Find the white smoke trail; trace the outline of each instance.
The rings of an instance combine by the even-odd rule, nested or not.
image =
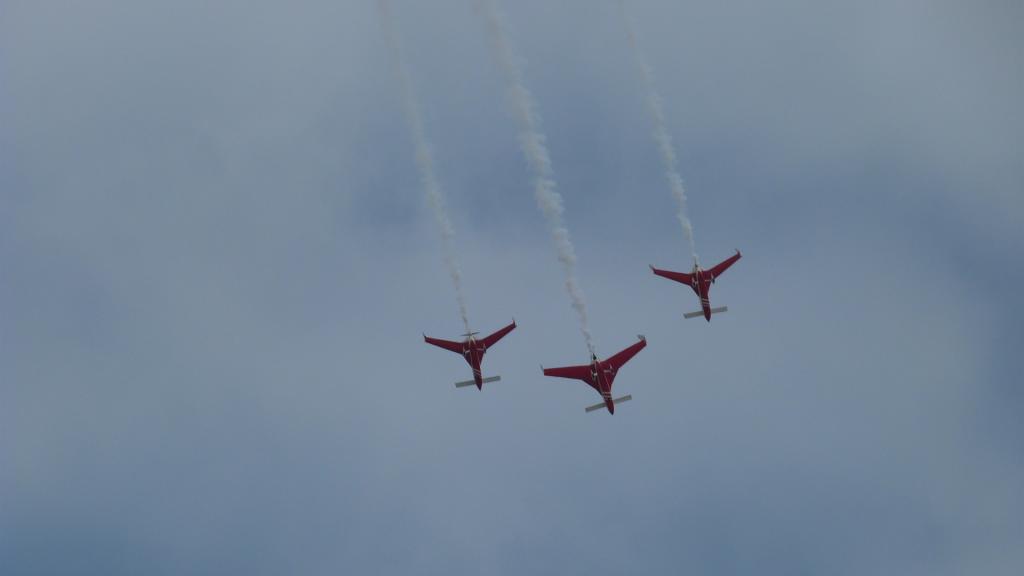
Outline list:
[[[647,99],[648,107],[654,122],[654,130],[653,135],[659,149],[665,169],[665,175],[677,204],[677,216],[690,246],[693,259],[697,262],[697,256],[693,228],[688,216],[686,194],[682,179],[677,168],[677,155],[670,135],[668,131],[662,104],[662,99],[655,86],[652,70],[639,47],[634,30],[633,22],[626,9],[624,0],[619,0],[619,6],[631,48],[642,77]]]
[[[565,285],[580,322],[580,328],[590,353],[595,354],[584,295],[575,277],[576,255],[569,233],[562,218],[564,208],[562,198],[556,189],[553,170],[543,134],[540,127],[540,118],[534,106],[533,98],[525,86],[519,61],[515,57],[509,41],[505,21],[494,0],[477,0],[483,3],[488,27],[499,63],[509,85],[511,103],[520,126],[520,144],[534,177],[535,197],[551,231],[559,259],[565,273]]]
[[[440,233],[444,260],[454,288],[460,315],[467,333],[471,332],[462,286],[461,271],[455,258],[453,246],[454,228],[447,214],[442,191],[435,174],[432,156],[424,128],[418,103],[409,72],[405,60],[402,44],[395,27],[387,0],[378,0],[378,6],[393,65],[401,87],[404,108],[415,148],[415,160],[419,174]]]

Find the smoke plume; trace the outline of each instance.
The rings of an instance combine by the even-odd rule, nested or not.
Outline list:
[[[387,0],[378,0],[378,6],[393,66],[401,88],[404,111],[412,137],[415,151],[415,162],[432,211],[440,233],[444,260],[453,285],[460,315],[467,333],[471,332],[462,286],[461,272],[454,255],[453,241],[454,237],[454,228],[446,211],[443,194],[435,174],[432,156],[424,128],[417,98],[407,66],[401,41],[395,27]]]
[[[662,99],[654,84],[653,73],[638,44],[633,23],[626,9],[624,0],[620,0],[619,5],[622,18],[627,33],[630,46],[642,78],[649,110],[654,124],[653,136],[658,146],[671,192],[677,203],[677,216],[689,245],[695,263],[697,259],[693,228],[688,216],[686,192],[680,175],[677,168],[677,155],[667,125],[662,104]]]
[[[564,270],[566,288],[579,319],[580,327],[590,353],[595,354],[584,295],[575,277],[576,256],[569,232],[563,221],[563,199],[556,189],[553,171],[545,137],[540,126],[540,117],[535,108],[532,96],[525,86],[521,66],[509,42],[506,23],[494,0],[479,0],[483,5],[489,33],[498,60],[509,86],[511,104],[520,128],[520,144],[534,178],[534,189],[536,200],[548,224],[556,247],[558,259]]]

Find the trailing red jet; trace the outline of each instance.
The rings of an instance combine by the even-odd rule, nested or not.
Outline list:
[[[658,269],[651,266],[653,273],[690,286],[701,300],[702,311],[685,313],[684,318],[694,318],[702,315],[710,322],[712,314],[724,313],[729,309],[725,306],[717,308],[710,308],[709,293],[710,287],[720,275],[741,257],[740,251],[736,249],[736,254],[732,256],[708,270],[703,270],[695,260],[693,268],[689,274],[685,273]]]
[[[486,351],[517,326],[514,319],[511,324],[482,339],[476,339],[477,332],[471,332],[463,335],[464,340],[459,342],[433,338],[424,335],[424,339],[428,343],[462,355],[473,370],[474,379],[455,383],[457,388],[475,384],[478,389],[482,389],[482,384],[501,380],[499,376],[484,378],[481,371],[481,363]]]
[[[612,384],[619,370],[637,353],[646,346],[646,339],[641,335],[638,342],[603,361],[592,355],[590,365],[585,365],[542,369],[545,376],[557,377],[581,380],[596,390],[603,397],[603,402],[584,408],[588,413],[603,407],[607,409],[610,414],[614,414],[615,404],[631,400],[633,396],[627,395],[614,399],[611,395]]]

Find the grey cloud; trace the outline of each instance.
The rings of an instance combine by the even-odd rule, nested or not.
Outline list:
[[[1020,253],[1019,70],[1015,4],[723,3],[712,7],[630,2],[666,104],[705,264],[741,247],[745,255],[711,295],[731,311],[708,325],[680,319],[695,303],[685,288],[651,276],[645,265],[685,266],[686,255],[614,4],[528,2],[504,5],[544,119],[600,353],[609,354],[644,332],[651,343],[623,372],[615,388],[636,398],[611,418],[582,414],[592,391],[541,377],[538,366],[584,361],[585,353],[529,183],[480,19],[465,2],[395,4],[451,210],[474,328],[490,330],[515,317],[521,326],[488,355],[485,368],[504,377],[481,393],[450,386],[467,375],[461,359],[424,347],[419,332],[453,337],[460,329],[371,3],[108,3],[8,3],[0,20],[0,119],[0,299],[0,563],[11,573],[370,573],[873,572],[1018,574],[1022,565],[1019,365]]]

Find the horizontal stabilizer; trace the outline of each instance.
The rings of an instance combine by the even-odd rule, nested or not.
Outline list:
[[[584,408],[586,413],[587,413],[604,408],[606,406],[604,402]],[[617,404],[631,400],[632,400],[632,395],[626,395],[619,398],[613,400],[613,404]]]
[[[474,380],[468,380],[466,381],[456,382],[454,387],[458,388],[475,385],[476,384]],[[487,383],[499,381],[502,378],[499,376],[495,376],[482,379],[482,383]]]
[[[702,310],[688,313],[684,313],[684,318],[689,319],[699,317],[703,317],[704,314]],[[723,307],[712,308],[710,311],[712,315],[717,314],[723,313],[729,310],[727,306],[721,306]]]

